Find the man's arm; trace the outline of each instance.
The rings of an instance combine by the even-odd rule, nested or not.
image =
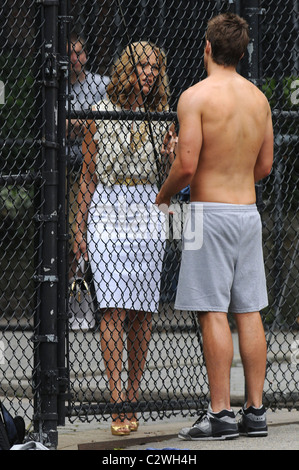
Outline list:
[[[269,107],[265,133],[264,140],[258,155],[255,166],[254,171],[254,175],[255,183],[262,179],[269,175],[271,171],[273,162],[273,129],[271,111],[270,107]]]
[[[158,193],[156,200],[156,204],[160,205],[165,204],[169,207],[171,197],[177,193],[191,182],[196,171],[202,144],[202,127],[200,107],[194,99],[194,95],[190,89],[181,95],[178,105],[177,113],[180,127],[176,157],[172,166],[168,177]]]

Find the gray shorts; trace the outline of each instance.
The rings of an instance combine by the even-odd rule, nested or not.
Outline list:
[[[185,222],[185,228],[189,224],[188,242],[184,243],[175,305],[177,310],[230,312],[238,313],[259,311],[268,305],[268,300],[262,246],[262,239],[261,220],[255,204],[251,205],[241,205],[217,203],[205,203],[195,202],[190,204],[190,210]],[[197,232],[201,231],[201,236],[197,238],[197,243],[188,243],[190,239],[190,227],[194,227]]]

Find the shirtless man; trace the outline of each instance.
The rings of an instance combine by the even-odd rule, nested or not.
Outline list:
[[[194,217],[203,217],[203,241],[200,249],[183,249],[175,309],[198,311],[203,338],[204,356],[208,374],[211,400],[208,411],[202,415],[192,427],[181,429],[179,438],[190,440],[235,438],[240,434],[254,436],[267,436],[266,414],[262,402],[262,396],[266,367],[266,341],[259,311],[267,305],[267,296],[261,238],[261,220],[256,208],[255,183],[270,174],[273,161],[273,131],[270,107],[264,95],[252,84],[237,73],[236,68],[249,43],[247,22],[236,15],[229,13],[214,17],[208,24],[204,56],[207,78],[190,88],[181,95],[178,105],[179,133],[177,154],[169,175],[157,196],[156,203],[161,207],[169,206],[171,197],[189,184],[191,189],[191,208],[201,208]],[[240,352],[244,368],[247,391],[247,401],[242,410],[242,416],[238,425],[230,405],[230,372],[233,356],[233,346],[231,333],[227,319],[227,311],[234,313],[239,336]]]

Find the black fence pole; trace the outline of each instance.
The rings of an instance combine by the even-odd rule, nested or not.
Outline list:
[[[258,85],[259,75],[259,57],[260,53],[259,38],[259,19],[262,11],[260,7],[260,0],[247,0],[242,2],[241,9],[241,13],[243,17],[247,20],[249,27],[250,41],[248,47],[248,53],[243,62],[242,72],[246,74],[247,78],[254,82]]]
[[[40,434],[39,439],[49,448],[57,448],[57,423],[58,419],[57,410],[58,379],[57,362],[57,292],[58,284],[57,261],[57,195],[58,183],[57,160],[57,56],[58,0],[47,0],[41,2],[41,9],[43,20],[43,29],[41,50],[42,62],[41,76],[42,80],[43,108],[44,121],[42,129],[42,140],[43,150],[42,155],[43,205],[39,220],[43,223],[42,236],[42,257],[38,280],[40,287],[40,320],[38,334],[35,339],[39,352],[39,368],[38,372],[39,386],[39,410],[35,417],[38,421]]]
[[[58,59],[59,77],[58,100],[58,141],[59,145],[58,158],[58,179],[59,183],[58,190],[58,275],[59,279],[58,300],[58,311],[57,330],[58,344],[57,361],[59,376],[58,417],[58,425],[65,425],[65,403],[67,396],[67,392],[69,381],[69,372],[66,366],[66,333],[68,314],[66,301],[67,297],[68,284],[67,279],[68,273],[67,266],[68,262],[67,245],[68,236],[67,223],[66,194],[66,170],[67,166],[66,137],[66,124],[67,114],[66,109],[67,95],[67,84],[69,63],[67,51],[67,33],[69,18],[68,16],[67,1],[60,1],[58,28],[59,27],[58,41],[59,61]]]

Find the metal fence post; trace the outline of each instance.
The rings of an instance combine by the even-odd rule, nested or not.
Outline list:
[[[59,183],[58,190],[58,273],[59,280],[58,299],[58,309],[57,330],[58,346],[57,361],[59,376],[58,415],[58,425],[65,425],[65,415],[66,409],[65,404],[66,394],[69,382],[68,378],[69,372],[66,366],[66,324],[68,316],[66,301],[68,285],[67,280],[68,274],[67,263],[68,265],[67,244],[69,237],[67,228],[66,187],[66,172],[67,164],[66,141],[66,125],[67,113],[66,109],[67,95],[67,84],[69,61],[67,53],[67,25],[70,19],[67,15],[67,1],[61,1],[59,11],[59,25],[58,41],[59,61],[58,59],[59,73],[58,104],[58,141],[59,145],[58,156],[58,179]]]
[[[38,280],[40,284],[40,320],[38,332],[35,340],[39,349],[39,369],[37,373],[38,380],[39,410],[35,415],[39,428],[39,439],[49,448],[57,448],[57,406],[58,384],[57,355],[57,293],[58,285],[57,262],[57,193],[58,183],[57,160],[57,56],[58,0],[43,0],[40,5],[43,22],[43,40],[41,47],[42,68],[41,72],[43,101],[43,112],[42,141],[43,149],[42,156],[43,206],[40,218],[43,225],[42,234],[42,256]]]
[[[260,50],[259,37],[259,17],[261,13],[260,0],[247,0],[242,2],[241,11],[243,16],[247,21],[249,26],[250,42],[248,46],[248,54],[244,65],[245,65],[242,69],[246,74],[248,79],[253,80],[258,86],[259,82],[258,81],[260,73],[259,72],[259,55]]]

